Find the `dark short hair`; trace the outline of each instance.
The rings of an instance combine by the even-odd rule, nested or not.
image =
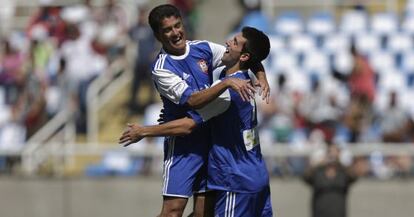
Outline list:
[[[174,16],[174,17],[181,18],[181,15],[179,9],[174,6],[170,4],[162,4],[152,9],[150,13],[149,14],[148,20],[153,32],[158,33],[163,19]]]
[[[247,40],[243,47],[242,52],[249,53],[251,56],[249,61],[248,62],[249,64],[253,63],[260,62],[265,59],[268,55],[270,51],[270,43],[269,39],[267,35],[261,31],[255,28],[251,27],[243,27],[242,32],[243,37],[247,39]]]

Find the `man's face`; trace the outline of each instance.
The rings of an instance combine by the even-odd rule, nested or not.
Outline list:
[[[223,54],[222,61],[224,65],[229,66],[233,65],[240,60],[242,53],[241,53],[245,43],[246,43],[247,39],[242,36],[242,33],[239,33],[231,39],[226,42],[226,52]]]
[[[159,31],[156,36],[159,41],[161,42],[163,47],[166,52],[175,55],[181,55],[185,53],[186,45],[186,37],[184,27],[181,19],[174,16],[169,17],[165,18],[164,19],[161,24]]]

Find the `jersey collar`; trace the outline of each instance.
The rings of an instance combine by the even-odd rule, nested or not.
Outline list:
[[[185,59],[188,55],[190,51],[190,47],[188,43],[188,40],[186,43],[186,50],[184,54],[179,56],[169,54],[164,50],[162,50],[162,52],[168,54],[172,59],[176,60],[180,60]]]

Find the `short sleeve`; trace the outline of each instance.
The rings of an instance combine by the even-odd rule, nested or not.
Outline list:
[[[160,94],[165,97],[172,102],[176,104],[182,104],[186,103],[189,97],[194,91],[183,79],[176,74],[168,70],[164,69],[158,69],[152,71],[152,78]]]
[[[222,64],[222,62],[221,60],[226,50],[226,47],[222,45],[217,44],[212,42],[208,42],[209,45],[212,52],[213,57],[212,60],[212,65],[213,69],[216,68]]]
[[[206,121],[224,112],[229,108],[231,99],[229,90],[228,89],[225,91],[217,98],[202,108],[196,110],[198,114],[200,114],[201,117],[203,121]],[[222,81],[220,80],[219,80],[212,84],[214,85],[212,86],[216,85]]]

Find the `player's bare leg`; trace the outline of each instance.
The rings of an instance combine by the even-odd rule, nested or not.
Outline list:
[[[184,210],[188,200],[187,198],[172,197],[164,196],[163,199],[163,203],[161,213],[159,216],[160,217],[182,217]]]
[[[191,216],[196,217],[212,217],[214,216],[215,196],[214,192],[212,191],[210,192],[209,192],[194,194],[194,210]]]

